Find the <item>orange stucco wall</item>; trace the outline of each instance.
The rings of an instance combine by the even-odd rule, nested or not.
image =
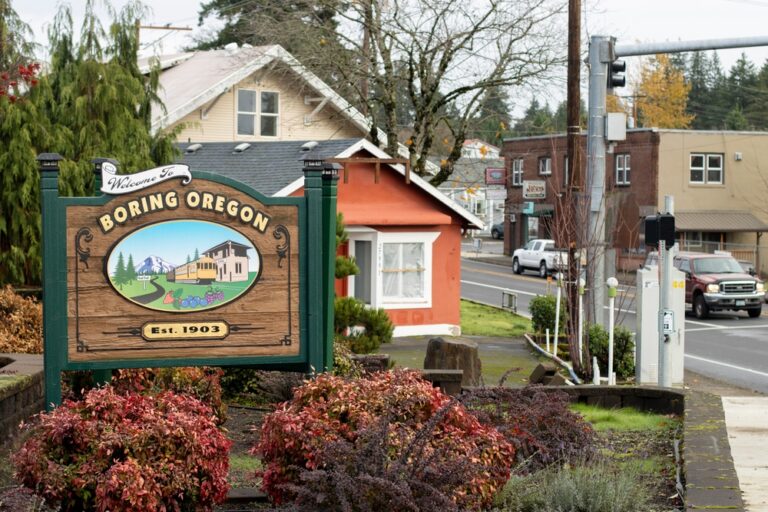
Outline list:
[[[383,164],[380,169],[379,182],[375,184],[375,164],[348,164],[347,183],[342,172],[339,180],[337,209],[343,214],[345,226],[365,226],[381,232],[417,232],[436,231],[440,233],[432,247],[432,308],[388,309],[388,314],[396,326],[443,324],[460,325],[460,229],[463,221],[460,217],[423,190],[412,184],[406,184],[403,176]],[[335,292],[340,296],[346,296],[349,290],[345,279],[336,281]],[[347,254],[349,248],[345,247],[338,252]],[[358,156],[367,157],[367,153],[363,152]],[[304,194],[302,189],[293,195]]]

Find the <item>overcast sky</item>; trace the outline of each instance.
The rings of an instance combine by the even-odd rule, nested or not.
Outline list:
[[[582,0],[584,11],[583,24],[585,35],[614,35],[620,43],[678,41],[756,36],[768,36],[768,0]],[[207,31],[215,30],[217,24],[211,20],[202,27],[197,26],[197,16],[200,0],[144,0],[153,13],[142,23],[156,25],[190,26],[193,32],[174,32],[158,30],[141,30],[142,53],[172,53],[192,44],[192,36],[202,37]],[[12,4],[22,19],[30,25],[34,32],[38,43],[45,44],[47,27],[52,21],[58,0],[12,0]],[[726,72],[743,51],[760,68],[768,57],[768,47],[718,51]],[[73,0],[71,3],[76,24],[82,19],[84,0]],[[635,73],[640,65],[635,58],[628,59],[629,73]],[[552,103],[562,100],[557,89],[553,94]],[[122,6],[126,0],[112,0],[113,6]]]

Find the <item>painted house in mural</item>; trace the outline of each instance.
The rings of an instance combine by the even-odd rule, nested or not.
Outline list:
[[[246,49],[197,52],[161,59],[160,85],[167,111],[153,112],[153,129],[180,128],[178,147],[183,151],[178,163],[188,164],[193,171],[215,172],[247,184],[266,196],[279,197],[303,194],[302,160],[311,151],[314,158],[342,160],[345,171],[339,181],[337,209],[343,214],[350,242],[340,251],[355,256],[361,273],[336,282],[336,296],[356,296],[372,307],[385,308],[395,326],[395,335],[425,334],[452,335],[460,334],[460,246],[462,229],[481,229],[484,222],[413,173],[407,183],[403,165],[378,163],[374,160],[393,158],[369,140],[371,122],[278,45]],[[407,156],[407,149],[401,146],[397,157]],[[378,129],[379,141],[386,141],[386,135]]]
[[[216,261],[217,274],[216,281],[221,282],[238,282],[248,280],[249,258],[247,253],[248,247],[239,243],[228,240],[202,252],[204,256],[212,259]]]

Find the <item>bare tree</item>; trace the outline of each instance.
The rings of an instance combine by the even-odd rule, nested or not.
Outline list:
[[[470,121],[480,112],[486,94],[495,89],[542,85],[565,60],[565,0],[359,0],[348,2],[319,0],[315,2],[289,2],[291,10],[274,2],[263,2],[238,19],[239,41],[257,44],[289,40],[300,62],[328,82],[371,120],[371,137],[377,144],[386,141],[388,153],[398,155],[398,135],[406,134],[405,144],[414,170],[423,175],[437,140],[448,143],[447,157],[443,162],[443,170],[430,180],[436,186],[450,175],[453,162],[459,159]],[[325,21],[331,8],[335,13],[334,23],[317,22],[321,13]]]

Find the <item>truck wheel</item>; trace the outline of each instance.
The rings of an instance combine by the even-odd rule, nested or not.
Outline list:
[[[697,319],[704,319],[708,318],[709,314],[709,308],[703,295],[697,295],[694,300],[693,307],[693,311]]]
[[[539,277],[544,278],[546,278],[548,274],[548,271],[545,260],[540,263],[539,270]]]
[[[756,318],[760,316],[762,312],[762,307],[757,307],[759,308],[752,308],[747,310],[748,314],[750,318]]]
[[[522,269],[517,258],[513,259],[512,267],[513,273],[517,274],[521,274],[522,273]]]

